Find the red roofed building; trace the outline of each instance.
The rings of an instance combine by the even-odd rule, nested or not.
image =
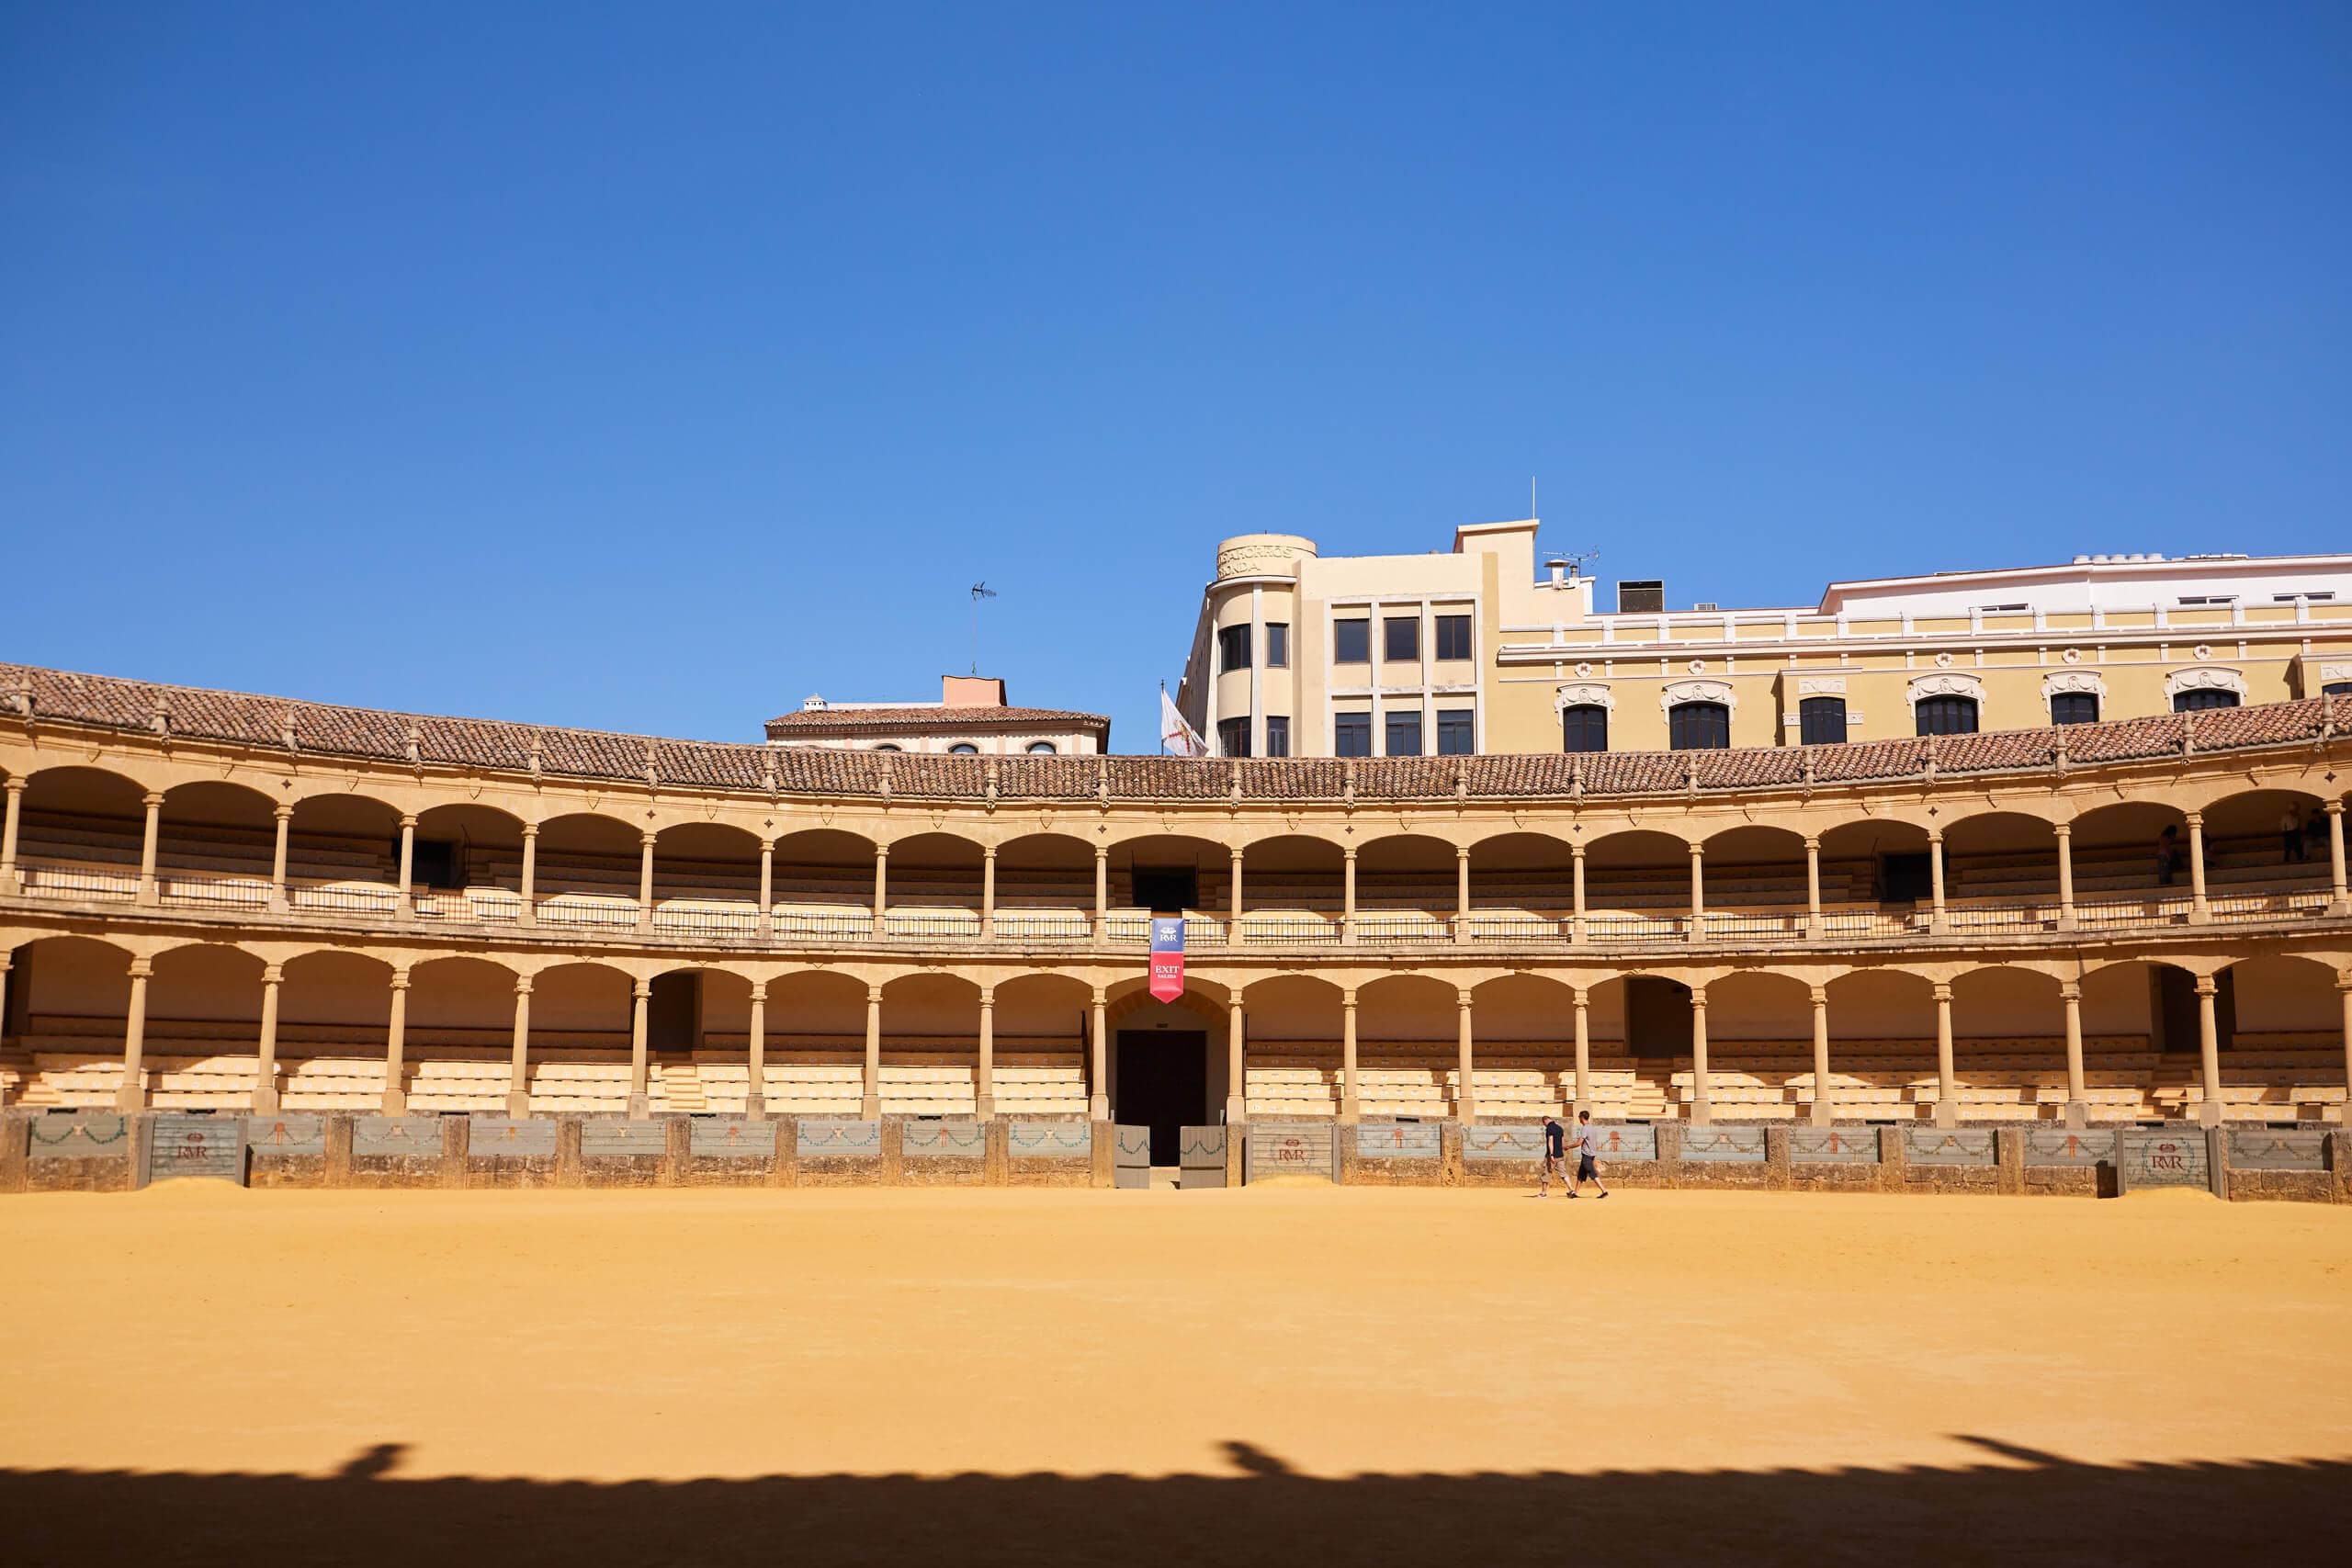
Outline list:
[[[770,745],[956,754],[1094,755],[1107,751],[1110,720],[1104,716],[1068,710],[1011,706],[1001,678],[943,676],[943,695],[938,703],[835,703],[812,694],[798,711],[770,719],[765,728]]]

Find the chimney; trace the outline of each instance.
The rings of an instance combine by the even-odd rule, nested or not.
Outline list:
[[[947,675],[943,677],[943,705],[946,709],[1008,706],[1004,680],[999,678]]]

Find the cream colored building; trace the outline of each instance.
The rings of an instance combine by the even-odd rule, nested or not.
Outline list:
[[[1224,540],[1196,623],[1178,705],[1219,756],[1382,756],[1686,750],[1837,742],[2043,727],[2279,701],[2352,688],[2352,556],[2083,556],[2063,565],[1832,582],[1818,604],[1804,607],[1666,609],[1664,583],[1620,581],[1613,607],[1600,605],[1600,584],[1563,559],[1537,567],[1536,520],[1459,527],[1450,554],[1331,558],[1297,535],[1249,535]]]
[[[840,703],[812,694],[798,710],[767,721],[765,728],[770,745],[944,754],[1091,756],[1108,750],[1108,716],[1074,711],[1012,706],[1001,678],[949,675],[943,678],[939,703]]]

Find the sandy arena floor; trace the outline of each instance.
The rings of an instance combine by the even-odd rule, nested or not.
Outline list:
[[[401,1561],[411,1550],[504,1561],[1449,1561],[1498,1551],[1662,1561],[1724,1549],[1771,1560],[1884,1561],[1884,1554],[2201,1561],[2352,1537],[2352,1212],[2164,1194],[2117,1201],[1624,1192],[1606,1202],[1420,1190],[254,1193],[185,1182],[127,1197],[40,1196],[0,1200],[9,1371],[0,1418],[0,1561]]]

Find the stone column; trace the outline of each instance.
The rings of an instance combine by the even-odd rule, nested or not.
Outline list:
[[[1815,986],[1810,988],[1815,1088],[1809,1121],[1815,1126],[1833,1125],[1836,1120],[1836,1100],[1831,1084],[1826,990],[1825,987]]]
[[[975,1089],[975,1114],[978,1119],[986,1120],[993,1116],[993,985],[981,987],[979,997],[978,1026]]]
[[[2056,840],[2060,930],[2074,931],[2077,925],[2073,867],[2071,851],[2071,822],[2053,823]]]
[[[280,1108],[280,1094],[276,1086],[279,994],[283,977],[282,966],[269,964],[264,969],[256,1079],[252,1100],[252,1110],[258,1114],[275,1115]]]
[[[142,797],[145,816],[137,900],[142,905],[154,906],[160,902],[156,868],[160,825],[160,811],[165,798],[161,793],[150,792]]]
[[[764,1116],[764,1077],[766,987],[764,983],[755,982],[751,985],[748,1045],[748,1066],[749,1080],[746,1105],[746,1116]]]
[[[648,1018],[650,989],[649,982],[639,978],[634,985],[632,994],[630,1085],[628,1114],[632,1120],[643,1120],[650,1116]]]
[[[404,813],[399,819],[400,836],[397,889],[398,912],[401,918],[412,917],[415,911],[412,893],[414,840],[417,818]],[[526,868],[529,842],[527,835],[534,829],[526,827]],[[528,919],[527,901],[525,909],[525,919]]]
[[[522,857],[519,893],[520,904],[517,917],[523,926],[535,926],[537,922],[535,887],[536,867],[536,845],[539,829],[537,823],[525,823],[522,828]]]
[[[2084,1058],[2081,1011],[2081,987],[2078,982],[2067,981],[2061,985],[2068,1097],[2064,1109],[2064,1123],[2069,1129],[2079,1130],[2087,1126],[2087,1104]]]
[[[385,1086],[380,1105],[383,1115],[405,1115],[408,1102],[404,1089],[404,1042],[407,997],[412,983],[410,969],[396,966],[390,977],[390,1002],[387,1043]]]
[[[0,825],[0,894],[12,894],[17,891],[15,878],[20,827],[21,801],[29,781],[21,775],[7,779],[6,784],[5,819]]]
[[[1230,851],[1230,882],[1228,945],[1239,946],[1241,939],[1240,931],[1244,912],[1244,850],[1233,847]]]
[[[2337,986],[2341,998],[2341,1031],[2345,1057],[2345,1069],[2347,1098],[2346,1105],[2352,1108],[2352,970],[2340,976]],[[2352,1142],[2352,1126],[2345,1126],[2335,1134],[2340,1141],[2337,1146],[2343,1148]]]
[[[2191,812],[2185,815],[2188,830],[2188,852],[2192,896],[2191,923],[2206,923],[2211,917],[2207,887],[2201,814]]]
[[[2328,816],[2328,886],[2334,889],[2328,908],[2328,915],[2352,915],[2352,892],[2345,888],[2345,804],[2338,799],[2332,799],[2324,807]],[[9,797],[9,845],[17,841],[17,797]],[[17,786],[9,782],[9,791]]]
[[[2199,976],[2196,980],[2203,1095],[2199,1118],[2200,1125],[2211,1127],[2222,1126],[2224,1117],[2219,1057],[2216,1010],[2217,982],[2212,976]]]
[[[1458,1085],[1455,1108],[1457,1119],[1466,1123],[1477,1120],[1474,1072],[1474,1038],[1473,995],[1468,987],[1457,987],[1458,1028]]]
[[[1094,901],[1093,935],[1099,944],[1108,940],[1108,851],[1107,846],[1098,844],[1094,850]]]
[[[861,1119],[876,1120],[881,1113],[880,1077],[882,987],[869,984],[867,994],[864,1066],[862,1078]]]
[[[295,809],[290,804],[280,804],[274,808],[275,834],[269,907],[276,911],[288,909],[287,872],[290,822]]]
[[[1339,1121],[1344,1124],[1351,1124],[1359,1120],[1359,1096],[1356,991],[1352,986],[1343,988],[1342,1008],[1342,1058],[1341,1092]]]
[[[1589,1036],[1589,988],[1584,987],[1572,987],[1573,1021],[1575,1110],[1589,1109],[1591,1103]]]
[[[1690,867],[1690,929],[1688,939],[1694,942],[1705,941],[1705,912],[1703,855],[1703,845],[1694,842],[1689,846]]]
[[[1571,844],[1572,866],[1572,913],[1570,939],[1572,944],[1581,945],[1585,939],[1587,913],[1586,868],[1586,849],[1582,843]]]
[[[760,941],[772,942],[774,938],[774,910],[773,880],[775,840],[763,839],[761,842],[760,873],[758,901],[757,930]]]
[[[533,983],[528,976],[517,977],[514,983],[515,1002],[510,1077],[507,1108],[510,1116],[527,1116],[530,1111],[527,1073],[527,1051],[530,1003]]]
[[[650,931],[654,924],[653,890],[654,850],[657,834],[650,830],[641,833],[641,849],[639,898],[638,930]]]
[[[13,963],[13,951],[5,946],[0,946],[0,1052],[8,1049],[13,1043],[13,1037],[6,1032],[6,1024],[9,1012],[11,973]],[[0,1085],[0,1109],[5,1109],[8,1103],[6,1085]],[[6,1187],[0,1185],[0,1190],[8,1190]]]
[[[1089,1115],[1091,1122],[1107,1122],[1111,1115],[1108,1092],[1108,1058],[1106,998],[1104,990],[1098,986],[1091,992],[1091,1031]]]
[[[991,941],[995,938],[996,874],[997,849],[994,845],[983,846],[983,871],[981,920],[981,933],[983,940]]]
[[[1691,987],[1692,1030],[1692,1096],[1689,1118],[1693,1124],[1707,1125],[1712,1120],[1708,1055],[1705,988],[1700,986]]]
[[[144,1109],[146,1102],[143,1077],[143,1042],[148,983],[152,974],[152,960],[141,956],[129,962],[130,987],[127,1012],[123,1079],[116,1099],[116,1111],[129,1114]]]
[[[1941,932],[1947,929],[1946,883],[1942,831],[1939,828],[1929,829],[1928,834],[1931,880],[1931,931]]]
[[[1804,840],[1806,860],[1808,900],[1807,930],[1810,936],[1818,939],[1823,933],[1823,918],[1820,878],[1819,839],[1809,836]]]
[[[872,936],[877,940],[886,936],[887,896],[888,846],[877,845],[876,852],[872,919]]]
[[[1356,869],[1357,851],[1353,845],[1343,847],[1343,906],[1341,939],[1344,945],[1354,945],[1357,940],[1356,917]]]
[[[1471,896],[1470,887],[1470,849],[1457,845],[1457,912],[1455,925],[1456,942],[1466,942],[1470,937]]]
[[[1246,1021],[1241,991],[1237,989],[1228,1002],[1228,1089],[1225,1119],[1228,1127],[1238,1126],[1246,1122]],[[2352,1019],[2352,993],[2347,993],[2347,1019]],[[2352,1050],[2348,1050],[2346,1062],[2352,1062]]]
[[[1945,1128],[1957,1127],[1959,1120],[1951,1005],[1952,990],[1949,983],[1937,983],[1932,989],[1936,1009],[1939,1095],[1934,1121],[1935,1125]]]

